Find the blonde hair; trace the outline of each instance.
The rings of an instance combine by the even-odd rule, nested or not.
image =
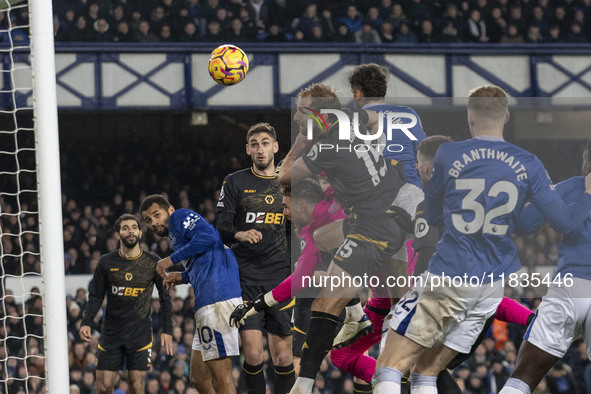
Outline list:
[[[468,109],[475,115],[479,117],[485,117],[491,119],[497,119],[504,118],[508,108],[508,97],[505,91],[500,87],[493,85],[484,85],[471,90],[468,97]]]
[[[297,96],[301,98],[306,97],[312,98],[309,106],[316,110],[323,109],[341,109],[341,105],[336,90],[324,83],[313,83],[300,91]]]

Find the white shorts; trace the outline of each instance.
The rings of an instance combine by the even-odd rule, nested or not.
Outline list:
[[[239,355],[239,339],[238,328],[229,326],[229,318],[235,307],[243,302],[241,297],[238,297],[204,306],[195,312],[195,332],[192,349],[202,352],[203,362],[220,358]]]
[[[415,185],[410,183],[405,183],[400,189],[394,201],[394,204],[406,210],[410,215],[414,222],[418,204],[419,205],[424,199],[424,193],[420,188]],[[403,261],[408,262],[408,256],[405,242],[402,247],[392,256],[392,258]],[[410,234],[407,234],[406,240],[411,238]]]
[[[503,289],[500,283],[484,285],[480,287],[462,286],[436,286],[438,275],[424,273],[420,282],[399,301],[392,311],[393,316],[389,326],[398,333],[429,349],[439,340],[446,346],[460,353],[469,353],[472,346],[480,334],[488,318],[494,314],[502,299]],[[436,281],[432,283],[434,277]]]
[[[587,347],[587,354],[591,359],[591,298],[587,298],[591,287],[591,281],[579,278],[573,278],[572,286],[565,286],[564,281],[559,288],[556,284],[551,285],[539,306],[533,319],[524,336],[526,340],[540,349],[558,358],[562,358],[574,340],[583,337]]]

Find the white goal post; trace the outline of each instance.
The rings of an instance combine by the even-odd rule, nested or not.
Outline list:
[[[44,285],[44,318],[47,390],[49,394],[69,393],[69,378],[65,295],[63,235],[62,225],[60,161],[57,108],[52,0],[30,0],[31,61],[33,76],[34,119],[35,127],[37,156],[40,246],[42,274]]]

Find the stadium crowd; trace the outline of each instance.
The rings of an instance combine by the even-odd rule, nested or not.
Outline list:
[[[137,214],[139,201],[158,184],[176,206],[193,208],[210,221],[215,221],[214,209],[222,179],[227,174],[248,165],[244,153],[224,154],[219,152],[242,152],[241,142],[219,132],[218,137],[205,139],[218,147],[214,150],[203,140],[199,148],[186,153],[179,152],[174,141],[161,141],[156,148],[141,138],[128,145],[129,152],[124,149],[110,154],[105,145],[87,146],[90,151],[74,160],[67,152],[75,152],[76,142],[64,141],[62,163],[64,184],[63,195],[65,270],[68,275],[94,273],[99,256],[118,247],[113,232],[113,221],[122,213]],[[490,393],[501,387],[515,365],[516,356],[525,328],[496,321],[483,343],[471,359],[454,372],[466,393]],[[188,377],[190,352],[194,329],[192,299],[177,298],[173,289],[173,334],[175,349],[173,357],[157,351],[159,344],[154,345],[154,364],[146,385],[148,393],[193,393]],[[42,333],[41,311],[41,297],[35,296],[22,305],[7,292],[5,300],[6,327],[0,325],[0,360],[5,360],[6,355],[34,355],[43,353],[42,343],[29,335]],[[5,215],[16,210],[16,206],[7,199],[1,202],[3,214],[1,218],[4,275],[40,271],[36,234],[37,222],[34,215],[19,221],[17,215]],[[76,294],[69,295],[67,301],[71,380],[73,393],[93,393],[96,341],[87,344],[80,341],[78,331],[87,296],[87,289],[79,289]],[[584,346],[578,341],[572,347],[564,361],[550,372],[536,393],[591,393],[591,364],[587,358]],[[549,230],[536,236],[514,237],[523,266],[534,267],[556,264],[559,235]],[[543,161],[552,160],[553,178],[558,181],[572,175],[579,165],[568,166],[575,145],[546,144],[527,147],[537,153]],[[315,389],[317,393],[349,393],[353,387],[351,377],[325,361]],[[0,364],[0,369],[5,377],[19,378],[44,373],[44,359],[32,357],[22,362],[12,358]],[[167,241],[145,230],[142,247],[164,257],[172,253]],[[10,379],[0,385],[9,385],[11,393],[20,393],[18,388],[27,384],[29,393],[42,393],[43,381],[32,376],[25,381]],[[140,148],[152,159],[137,165],[125,165],[128,154]],[[511,294],[535,310],[541,295],[529,290],[522,294]],[[158,312],[159,304],[155,299],[152,316],[155,333],[161,328]],[[233,374],[237,386],[242,387],[239,360],[235,360]],[[127,382],[123,377],[118,385],[120,392],[126,392]],[[199,180],[197,184],[186,184],[186,179]],[[101,151],[102,155],[92,154],[92,148]],[[25,344],[21,338],[25,332],[28,336]],[[192,166],[185,167],[189,156]],[[26,251],[21,260],[17,255]],[[21,202],[21,210],[28,208]],[[269,393],[273,389],[269,379]],[[170,176],[181,173],[188,176]],[[372,355],[377,356],[375,348]]]
[[[345,42],[374,43],[578,43],[589,42],[591,38],[591,0],[566,0],[560,1],[538,0],[373,0],[369,1],[289,0],[69,0],[55,2],[54,27],[57,41],[92,42],[230,42],[234,43],[262,41],[274,43],[289,42],[297,43]],[[28,17],[27,11],[22,9],[13,16],[15,25],[23,25]],[[7,25],[7,17],[0,24]]]

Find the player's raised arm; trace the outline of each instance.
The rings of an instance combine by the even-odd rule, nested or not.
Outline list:
[[[89,298],[83,319],[81,323],[80,334],[81,338],[85,341],[90,341],[92,323],[96,315],[100,309],[107,289],[107,278],[106,273],[103,268],[104,266],[100,260],[89,286]]]
[[[585,191],[577,201],[569,205],[564,202],[559,193],[555,188],[542,165],[536,158],[539,164],[537,173],[534,175],[533,184],[532,202],[541,213],[545,220],[557,231],[563,233],[568,233],[572,231],[585,221],[591,211],[591,174],[587,174],[585,185]]]
[[[175,227],[177,232],[182,234],[183,238],[189,241],[188,243],[171,254],[170,258],[173,263],[176,264],[191,257],[199,256],[210,250],[219,239],[219,236],[215,229],[199,215],[191,211],[182,209],[174,212],[171,216],[171,227]]]

